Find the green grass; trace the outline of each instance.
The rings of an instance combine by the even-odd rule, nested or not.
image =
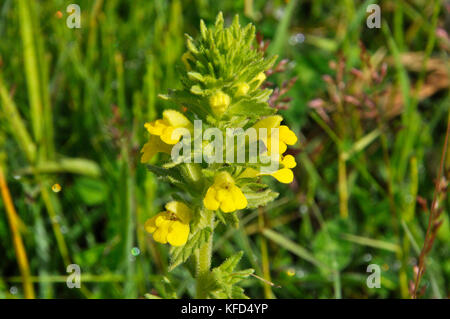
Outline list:
[[[171,105],[156,96],[180,85],[176,69],[184,50],[184,33],[197,34],[201,17],[210,25],[220,10],[228,21],[238,12],[242,22],[253,22],[265,39],[270,39],[269,52],[291,60],[286,72],[268,78],[278,85],[297,75],[298,81],[288,95],[293,98],[289,108],[281,112],[300,138],[295,183],[292,187],[274,184],[281,197],[262,211],[240,211],[241,223],[238,229],[217,228],[215,239],[213,265],[241,249],[244,253],[241,269],[253,267],[256,275],[245,282],[246,294],[253,298],[409,298],[408,285],[414,278],[413,270],[423,245],[428,218],[416,201],[417,195],[431,203],[443,147],[449,109],[449,87],[423,99],[417,92],[430,85],[426,62],[438,57],[443,74],[449,74],[448,54],[436,34],[436,28],[443,25],[446,14],[442,1],[382,1],[382,29],[368,29],[365,23],[367,2],[345,0],[332,3],[321,1],[248,1],[176,0],[166,1],[78,0],[81,10],[81,29],[69,29],[66,24],[68,1],[59,0],[43,2],[5,0],[0,3],[0,163],[17,215],[17,232],[10,226],[4,197],[0,197],[0,298],[31,298],[30,281],[35,296],[42,298],[134,298],[151,294],[163,297],[195,297],[191,264],[168,273],[168,247],[155,243],[143,228],[144,221],[160,211],[173,192],[169,185],[161,183],[139,162],[139,150],[147,138],[143,124],[158,117]],[[364,120],[350,103],[336,104],[329,123],[307,106],[311,99],[329,97],[323,75],[335,75],[329,63],[345,56],[348,70],[361,67],[359,40],[373,57],[384,56],[389,68],[381,88],[374,85],[351,89],[375,97],[382,89],[395,89],[403,103],[400,111],[393,117],[383,114],[377,118]],[[450,294],[449,199],[441,197],[443,223],[427,261],[428,266],[422,284],[427,286],[425,297],[446,297]],[[82,273],[82,289],[68,289],[65,284],[66,266],[71,263],[79,263]],[[382,267],[382,288],[373,290],[366,286],[367,267],[372,262]],[[402,59],[407,52],[420,52],[424,58],[419,72],[413,71]],[[24,264],[13,243],[20,234],[29,265]],[[305,35],[305,42],[294,44],[291,37],[299,32]],[[443,175],[449,178],[450,158],[447,154]],[[62,186],[62,192],[53,193],[51,187],[55,182]]]

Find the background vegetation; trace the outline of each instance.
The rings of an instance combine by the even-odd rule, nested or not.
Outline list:
[[[210,25],[220,10],[229,21],[238,12],[242,23],[253,22],[266,42],[271,40],[267,52],[288,60],[283,71],[268,78],[277,87],[297,76],[297,80],[286,96],[293,98],[282,111],[287,123],[300,137],[299,147],[294,152],[298,163],[295,182],[289,186],[273,183],[282,196],[263,211],[242,211],[239,229],[218,229],[215,235],[215,254],[222,260],[240,249],[245,252],[241,268],[253,267],[258,275],[245,282],[247,294],[253,298],[408,298],[431,214],[436,226],[430,228],[427,242],[436,234],[421,284],[426,298],[447,298],[450,291],[450,233],[446,181],[449,177],[450,157],[444,158],[441,175],[439,171],[449,112],[449,41],[446,31],[450,25],[449,2],[416,0],[379,1],[382,19],[381,29],[366,27],[366,8],[373,1],[271,0],[219,1],[207,0],[101,1],[77,0],[82,12],[80,30],[66,27],[66,6],[75,1],[0,0],[0,190],[0,298],[136,298],[150,293],[162,297],[189,297],[194,295],[194,282],[187,266],[168,273],[168,246],[155,244],[142,228],[146,219],[156,214],[171,197],[171,187],[161,183],[139,163],[139,149],[147,138],[143,124],[159,116],[169,105],[156,96],[180,85],[175,67],[184,51],[184,32],[197,36],[200,17]],[[73,263],[81,265],[82,289],[69,289],[66,285],[66,265]],[[374,263],[382,267],[381,289],[371,289],[366,286],[367,266]],[[61,192],[51,191],[54,184],[61,185]]]

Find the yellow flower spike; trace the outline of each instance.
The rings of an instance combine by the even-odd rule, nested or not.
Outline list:
[[[207,190],[206,196],[203,201],[205,207],[209,210],[218,210],[219,208],[225,213],[229,213],[247,207],[248,202],[245,196],[242,192],[239,187],[236,186],[234,181],[230,174],[226,172],[221,172],[215,176],[214,184]]]
[[[157,152],[162,152],[170,154],[173,145],[179,142],[182,136],[182,132],[180,131],[175,133],[176,128],[184,128],[190,131],[193,129],[192,123],[180,112],[173,110],[167,110],[163,112],[163,118],[151,122],[144,125],[147,130],[151,135],[148,142],[143,147],[141,150],[142,155],[141,160],[142,164],[148,162]]]
[[[230,104],[231,100],[230,96],[225,93],[221,91],[217,91],[214,95],[210,96],[209,101],[209,103],[214,114],[216,115],[220,115],[224,113]]]
[[[242,82],[237,85],[237,90],[235,96],[240,97],[238,96],[243,96],[247,94],[250,88],[248,84],[244,82]]]
[[[183,202],[173,201],[166,204],[166,211],[162,212],[151,218],[146,222],[144,227],[147,232],[153,234],[153,239],[158,242],[163,244],[168,243],[173,246],[183,246],[187,241],[189,235],[190,229],[189,223],[192,216],[192,211]]]

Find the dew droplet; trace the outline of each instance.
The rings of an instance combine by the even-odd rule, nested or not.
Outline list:
[[[294,46],[295,45],[303,43],[305,41],[305,37],[304,34],[300,33],[298,33],[296,34],[291,36],[289,40],[289,43]]]
[[[140,253],[140,249],[137,247],[133,247],[131,250],[132,257],[133,256],[138,256]]]
[[[289,268],[286,272],[289,277],[291,277],[295,276],[296,272],[295,273],[295,269],[291,268]]]
[[[57,184],[57,183],[52,186],[52,191],[56,193],[60,192],[62,188],[61,188],[60,184]]]
[[[301,214],[306,214],[308,211],[308,206],[306,205],[302,205],[301,204],[300,209]]]
[[[10,293],[14,295],[17,294],[18,290],[16,286],[12,286],[9,291],[10,291]]]

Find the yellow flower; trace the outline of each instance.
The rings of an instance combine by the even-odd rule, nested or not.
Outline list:
[[[255,169],[251,168],[247,168],[243,171],[239,177],[244,178],[253,178],[258,176],[267,175],[272,176],[282,183],[288,184],[292,182],[294,177],[293,173],[291,169],[297,165],[295,159],[292,155],[288,155],[284,156],[280,156],[280,164],[284,167],[272,173],[260,173]]]
[[[148,142],[143,147],[141,150],[142,155],[141,160],[142,163],[147,163],[157,152],[162,152],[170,154],[173,145],[180,141],[183,131],[175,129],[184,128],[192,131],[192,124],[184,115],[177,111],[173,110],[167,110],[163,112],[163,118],[146,124],[145,127],[151,135]]]
[[[151,160],[156,153],[161,152],[165,153],[170,154],[172,147],[172,146],[165,143],[157,136],[153,135],[151,135],[148,142],[142,147],[141,151],[142,155],[141,159],[141,163],[145,163]]]
[[[272,176],[282,183],[288,184],[292,182],[294,177],[293,173],[291,169],[295,167],[297,165],[295,159],[292,155],[288,155],[284,156],[281,156],[281,159],[280,163],[284,167],[270,174]]]
[[[243,96],[247,94],[250,88],[248,84],[244,82],[240,82],[242,83],[237,84],[237,90],[235,96]]]
[[[264,127],[267,131],[267,136],[262,139],[266,146],[269,151],[271,151],[271,146],[273,143],[272,132],[271,128],[278,128],[279,130],[278,143],[279,147],[278,154],[281,154],[285,152],[287,148],[287,145],[294,145],[297,141],[297,137],[293,131],[289,129],[286,125],[280,125],[283,118],[279,115],[272,115],[274,116],[269,116],[259,121],[253,125],[257,132],[259,137],[259,129]]]
[[[247,206],[247,200],[240,188],[236,186],[234,181],[230,174],[226,172],[221,172],[215,176],[214,184],[207,190],[206,196],[203,201],[205,207],[210,210],[218,210],[219,208],[225,213],[232,212],[236,210],[243,209]]]
[[[209,103],[214,114],[216,115],[220,115],[224,113],[228,107],[231,101],[230,96],[225,93],[221,91],[217,91],[214,95],[210,96],[209,101]]]
[[[171,201],[165,205],[166,211],[160,213],[146,221],[145,226],[145,230],[153,235],[153,239],[158,242],[163,244],[168,243],[173,246],[183,246],[187,241],[190,229],[189,223],[191,219],[192,212],[184,203],[176,201]]]

